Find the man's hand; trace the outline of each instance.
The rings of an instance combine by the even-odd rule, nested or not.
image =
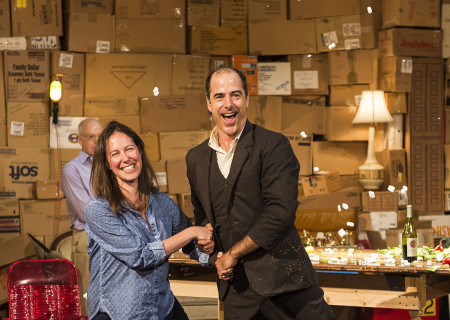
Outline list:
[[[220,252],[218,253],[216,262],[215,263],[217,270],[217,272],[219,279],[224,280],[232,280],[233,278],[233,270],[237,263],[237,259],[233,258],[230,253],[229,251],[225,253]]]
[[[206,253],[206,254],[210,254],[214,252],[215,247],[214,238],[210,239],[212,240],[198,240],[197,242],[197,246],[200,251]],[[209,230],[211,232],[213,232],[213,229],[210,223],[209,223],[205,225],[205,228]]]

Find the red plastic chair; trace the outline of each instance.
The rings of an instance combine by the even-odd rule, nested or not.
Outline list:
[[[7,278],[9,301],[9,320],[29,319],[38,320],[72,320],[87,319],[87,316],[81,316],[80,301],[76,268],[72,262],[64,259],[50,259],[48,260],[24,260],[16,262],[10,267]]]

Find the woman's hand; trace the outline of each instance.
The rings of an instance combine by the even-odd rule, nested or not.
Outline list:
[[[211,225],[211,224],[208,223],[205,227],[193,227],[199,229],[197,235],[197,246],[200,251],[206,253],[206,254],[210,254],[214,251],[215,245],[213,238],[213,232],[212,234],[213,229]]]

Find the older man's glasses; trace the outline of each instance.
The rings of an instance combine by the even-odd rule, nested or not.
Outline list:
[[[98,140],[98,139],[100,135],[89,135],[81,134],[79,135],[85,138],[90,141],[97,140]]]

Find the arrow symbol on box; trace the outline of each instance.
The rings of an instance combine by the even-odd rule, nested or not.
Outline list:
[[[146,73],[145,71],[134,71],[136,72],[130,71],[111,71],[112,75],[124,85],[128,89],[132,87],[139,79],[143,77]]]

